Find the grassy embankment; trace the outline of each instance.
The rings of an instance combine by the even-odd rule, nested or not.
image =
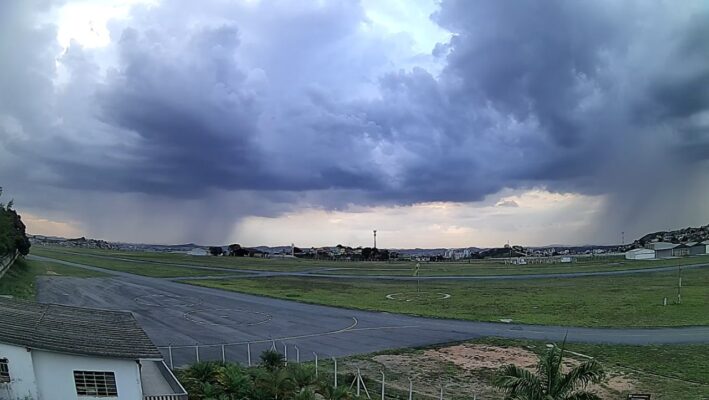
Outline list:
[[[363,375],[377,380],[370,381],[369,390],[377,393],[379,386],[379,370],[386,373],[388,382],[403,394],[408,386],[408,377],[414,377],[417,392],[431,398],[437,398],[439,387],[444,386],[449,398],[472,398],[473,392],[480,398],[502,398],[492,387],[492,380],[501,363],[493,367],[483,365],[492,361],[484,353],[484,346],[491,346],[493,358],[501,352],[494,349],[508,348],[518,351],[540,353],[545,350],[545,343],[540,341],[484,338],[462,344],[466,346],[483,348],[483,352],[475,351],[470,356],[470,364],[457,363],[438,357],[437,350],[445,350],[445,345],[414,349],[407,349],[350,357],[340,362],[340,370],[345,374],[361,368]],[[567,343],[567,350],[596,358],[605,368],[609,374],[609,383],[602,392],[604,399],[625,399],[629,393],[651,393],[654,400],[693,400],[709,398],[709,345],[667,345],[653,346],[599,345]],[[572,354],[567,354],[567,358],[582,361],[586,359]],[[326,360],[322,366],[326,370],[332,369]]]
[[[0,294],[7,295],[23,299],[34,299],[36,294],[36,278],[43,275],[52,276],[95,277],[107,276],[104,273],[73,267],[55,263],[31,260],[25,260],[20,258],[15,263],[0,280]]]
[[[501,281],[441,281],[420,283],[421,294],[416,294],[416,282],[342,280],[288,277],[187,281],[192,284],[227,290],[327,305],[437,317],[490,321],[508,318],[516,322],[573,326],[620,327],[709,325],[709,269],[683,271],[682,304],[674,304],[677,290],[677,273],[655,273],[627,276]],[[393,293],[404,293],[407,299],[390,301],[386,296]],[[443,300],[437,293],[449,293],[451,297]],[[662,306],[663,297],[668,297],[668,306]]]

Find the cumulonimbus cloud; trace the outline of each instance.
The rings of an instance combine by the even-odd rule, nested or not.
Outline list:
[[[440,73],[420,67],[398,69],[404,38],[373,29],[358,1],[327,2],[317,5],[248,4],[165,1],[150,7],[135,7],[129,18],[111,23],[111,44],[103,50],[84,49],[76,42],[57,59],[67,77],[57,83],[55,28],[34,24],[41,7],[11,1],[0,4],[0,56],[5,72],[0,79],[0,154],[5,154],[3,179],[21,179],[27,195],[41,185],[106,193],[132,193],[155,198],[201,199],[218,192],[255,192],[275,203],[306,200],[311,205],[337,208],[349,204],[407,204],[430,201],[474,201],[505,188],[545,187],[552,190],[609,195],[609,215],[630,215],[628,203],[647,205],[650,214],[677,197],[653,193],[653,187],[675,188],[678,179],[694,182],[705,174],[709,145],[709,94],[701,88],[709,82],[709,49],[705,43],[709,14],[701,4],[686,4],[681,10],[657,3],[498,1],[473,2],[446,0],[431,18],[453,35],[425,56],[442,63]],[[651,188],[631,183],[650,176],[659,182]],[[269,215],[267,206],[252,211]],[[690,208],[703,206],[683,198]]]

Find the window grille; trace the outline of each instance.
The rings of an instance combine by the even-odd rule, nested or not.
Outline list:
[[[74,371],[74,377],[76,389],[79,396],[108,397],[113,397],[118,396],[114,372],[84,371]]]
[[[1,359],[0,360],[0,383],[6,383],[10,382],[9,367],[7,358],[3,358]]]

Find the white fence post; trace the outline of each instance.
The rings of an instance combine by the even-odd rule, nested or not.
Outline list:
[[[250,343],[247,343],[247,358],[248,366],[250,367],[252,366],[251,357],[251,352]]]
[[[315,360],[315,373],[316,379],[318,376],[318,357],[317,353],[313,352],[313,353]]]
[[[357,370],[357,375],[355,376],[355,380],[353,383],[357,382],[356,383],[356,396],[359,397],[360,395],[360,382],[358,378],[359,378],[359,367]]]
[[[199,345],[195,345],[196,361],[198,363],[200,362],[199,347]]]
[[[225,345],[223,344],[221,345],[222,355],[222,362],[225,363],[226,363],[225,354]]]
[[[411,378],[407,378],[409,379],[409,395],[408,399],[411,400],[413,400],[413,385],[412,380]]]
[[[296,351],[296,363],[300,363],[300,357],[299,350],[298,346],[294,346]]]
[[[382,376],[381,389],[381,400],[385,400],[385,373],[382,371],[380,371]]]
[[[284,352],[285,365],[288,365],[288,359],[287,348],[287,344],[283,342]]]
[[[171,370],[174,369],[173,360],[172,346],[170,345],[168,346],[169,358],[170,366]]]
[[[337,388],[337,361],[335,357],[332,357],[332,358],[334,362],[334,387]]]

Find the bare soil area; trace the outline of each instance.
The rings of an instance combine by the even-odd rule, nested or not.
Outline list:
[[[447,398],[476,398],[486,399],[502,397],[500,393],[490,383],[500,367],[509,364],[514,364],[530,370],[535,369],[538,358],[533,349],[521,347],[507,347],[470,343],[399,354],[376,355],[368,359],[353,360],[347,364],[348,367],[361,368],[363,373],[376,380],[370,390],[379,391],[380,370],[387,374],[387,387],[403,391],[408,390],[409,378],[413,381],[415,393],[437,399],[442,386]],[[595,385],[589,388],[603,398],[608,400],[620,398],[633,390],[636,384],[631,378],[620,373],[610,371],[608,381],[602,385]],[[564,365],[567,370],[579,364],[583,358],[567,355]]]

